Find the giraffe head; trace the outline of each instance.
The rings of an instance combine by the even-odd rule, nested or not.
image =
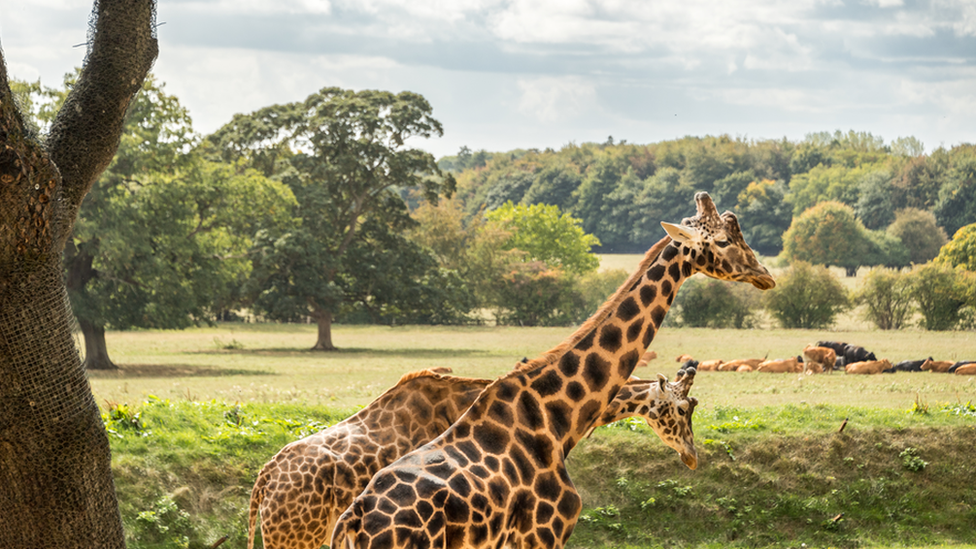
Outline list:
[[[720,215],[707,192],[698,192],[695,198],[698,212],[696,216],[683,219],[680,225],[662,222],[662,225],[679,250],[689,255],[689,263],[692,267],[692,272],[701,272],[713,278],[730,281],[747,282],[762,290],[770,289],[775,286],[775,282],[765,267],[761,265],[744,239],[734,213],[727,211]]]
[[[643,415],[648,424],[665,444],[675,450],[684,464],[693,470],[697,467],[697,452],[695,448],[692,425],[692,416],[698,400],[688,395],[694,380],[695,369],[680,370],[674,382],[669,383],[667,377],[659,373],[656,383],[656,390],[648,393],[649,414]]]

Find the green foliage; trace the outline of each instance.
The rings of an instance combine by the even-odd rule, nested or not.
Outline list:
[[[799,261],[792,264],[786,272],[778,277],[776,287],[764,293],[764,305],[783,328],[823,329],[832,325],[838,313],[848,305],[848,300],[846,290],[827,268]]]
[[[289,224],[293,198],[288,188],[240,166],[208,162],[194,147],[196,143],[189,116],[176,97],[165,93],[163,85],[150,76],[129,106],[117,155],[83,202],[65,253],[68,291],[73,310],[89,339],[88,327],[126,329],[133,327],[181,328],[215,318],[223,311],[240,304],[240,288],[251,269],[247,254],[256,230]],[[56,105],[74,82],[75,75],[67,75],[64,92],[52,92],[52,105]]]
[[[594,271],[599,265],[599,260],[591,251],[591,247],[600,245],[599,239],[590,234],[586,234],[580,226],[579,220],[560,212],[558,206],[539,204],[529,206],[515,205],[511,202],[507,202],[499,208],[486,213],[487,221],[502,225],[500,226],[511,235],[504,244],[505,249],[516,249],[526,252],[526,259],[530,261],[540,261],[552,268],[558,268],[574,274],[583,274]]]
[[[297,198],[300,225],[284,234],[265,234],[256,242],[254,275],[249,286],[256,308],[273,319],[290,320],[308,314],[317,320],[320,330],[316,349],[332,349],[331,323],[346,302],[395,314],[436,303],[437,297],[422,290],[426,281],[439,277],[431,270],[403,271],[420,253],[395,236],[413,224],[400,192],[416,188],[428,201],[436,202],[439,194],[450,194],[455,186],[453,176],[443,177],[430,153],[404,145],[412,139],[443,134],[442,125],[432,117],[430,104],[420,95],[406,91],[399,94],[372,90],[358,92],[326,87],[301,102],[268,107],[247,115],[239,115],[209,138],[226,160],[242,159],[285,182]],[[397,284],[407,287],[394,295],[382,294]],[[396,248],[381,248],[394,243]]]
[[[783,250],[783,233],[789,228],[792,221],[792,207],[786,199],[788,188],[782,180],[775,181],[768,179],[752,182],[738,195],[735,210],[738,215],[744,238],[753,250],[763,255],[776,256]]]
[[[793,217],[799,216],[803,213],[817,204],[826,201],[837,201],[847,205],[856,204],[859,198],[860,185],[865,177],[871,172],[873,168],[851,168],[841,165],[835,165],[828,167],[820,165],[805,173],[794,176],[790,181],[791,200],[793,205]]]
[[[754,313],[761,303],[761,295],[754,287],[702,277],[693,277],[682,285],[674,303],[676,310],[667,318],[677,317],[675,323],[680,326],[718,328],[733,328],[740,329],[754,327],[757,321]]]
[[[852,207],[831,201],[819,203],[794,219],[790,227],[783,235],[785,257],[791,262],[801,261],[819,265],[831,265],[855,268],[864,264],[871,249],[871,241],[867,232],[861,223],[856,219]]]
[[[954,235],[951,241],[944,245],[936,258],[936,262],[947,264],[954,267],[958,266],[972,272],[976,272],[976,222],[960,228]]]
[[[962,318],[962,310],[972,299],[973,288],[976,287],[976,274],[941,263],[935,262],[913,268],[909,276],[911,294],[922,316],[921,326],[928,330],[949,330],[955,328]]]
[[[127,531],[127,536],[131,541],[133,545],[163,549],[186,549],[190,547],[190,538],[193,528],[190,518],[190,514],[185,510],[180,508],[170,495],[166,495],[156,500],[149,509],[141,512],[129,523],[130,527]]]
[[[870,265],[879,265],[891,268],[898,268],[910,266],[909,251],[900,238],[884,230],[866,231],[869,241],[869,251],[861,262]]]
[[[945,180],[938,192],[938,198],[934,206],[934,212],[939,223],[948,234],[953,234],[962,227],[973,222],[976,217],[976,145],[960,145],[952,150],[948,155]]]
[[[935,216],[932,212],[910,208],[897,211],[894,222],[887,229],[888,234],[897,238],[902,242],[909,253],[909,260],[915,264],[925,263],[936,257],[944,244],[948,241],[945,231],[937,225]]]
[[[883,330],[896,330],[905,327],[908,323],[914,311],[910,290],[910,285],[908,275],[897,270],[892,270],[881,267],[877,267],[868,272],[861,287],[854,297],[854,302],[865,307],[864,312],[864,318]]]
[[[497,323],[502,324],[525,326],[548,326],[569,324],[572,320],[571,312],[581,307],[579,294],[575,291],[573,279],[561,271],[551,269],[541,262],[517,263],[494,284],[494,297],[493,302]]]
[[[914,472],[919,472],[924,470],[928,464],[928,463],[918,456],[918,450],[910,447],[902,451],[899,456],[902,460],[903,467],[908,470]]]
[[[858,200],[854,206],[857,216],[868,229],[873,230],[885,229],[894,219],[894,207],[892,201],[892,174],[886,170],[877,170],[866,174],[860,181],[859,186]]]

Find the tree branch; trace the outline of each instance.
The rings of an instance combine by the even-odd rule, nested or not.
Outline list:
[[[62,243],[69,235],[84,196],[111,161],[118,147],[126,111],[134,95],[138,92],[158,53],[158,45],[153,33],[154,0],[96,0],[95,9],[96,16],[94,32],[86,62],[78,80],[53,122],[47,143],[50,157],[62,174],[63,222],[54,238]]]

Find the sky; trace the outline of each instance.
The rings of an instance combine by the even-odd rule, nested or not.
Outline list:
[[[809,132],[866,131],[890,141],[911,135],[924,143],[926,150],[976,142],[976,0],[665,0],[159,0],[157,6],[159,56],[152,71],[190,112],[198,134],[212,133],[238,113],[248,113],[269,105],[300,101],[323,87],[418,92],[429,101],[445,135],[412,143],[441,157],[466,146],[472,150],[504,151],[520,148],[557,149],[569,143],[620,141],[650,143],[687,136],[726,135],[736,138],[802,140]],[[0,0],[0,41],[11,77],[59,88],[63,75],[83,62],[92,0]]]

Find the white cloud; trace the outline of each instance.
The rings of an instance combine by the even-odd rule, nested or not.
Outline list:
[[[517,109],[522,114],[547,123],[575,118],[585,111],[594,109],[597,97],[594,85],[579,76],[567,76],[565,77],[544,77],[532,79],[518,79],[517,84],[521,94]]]

